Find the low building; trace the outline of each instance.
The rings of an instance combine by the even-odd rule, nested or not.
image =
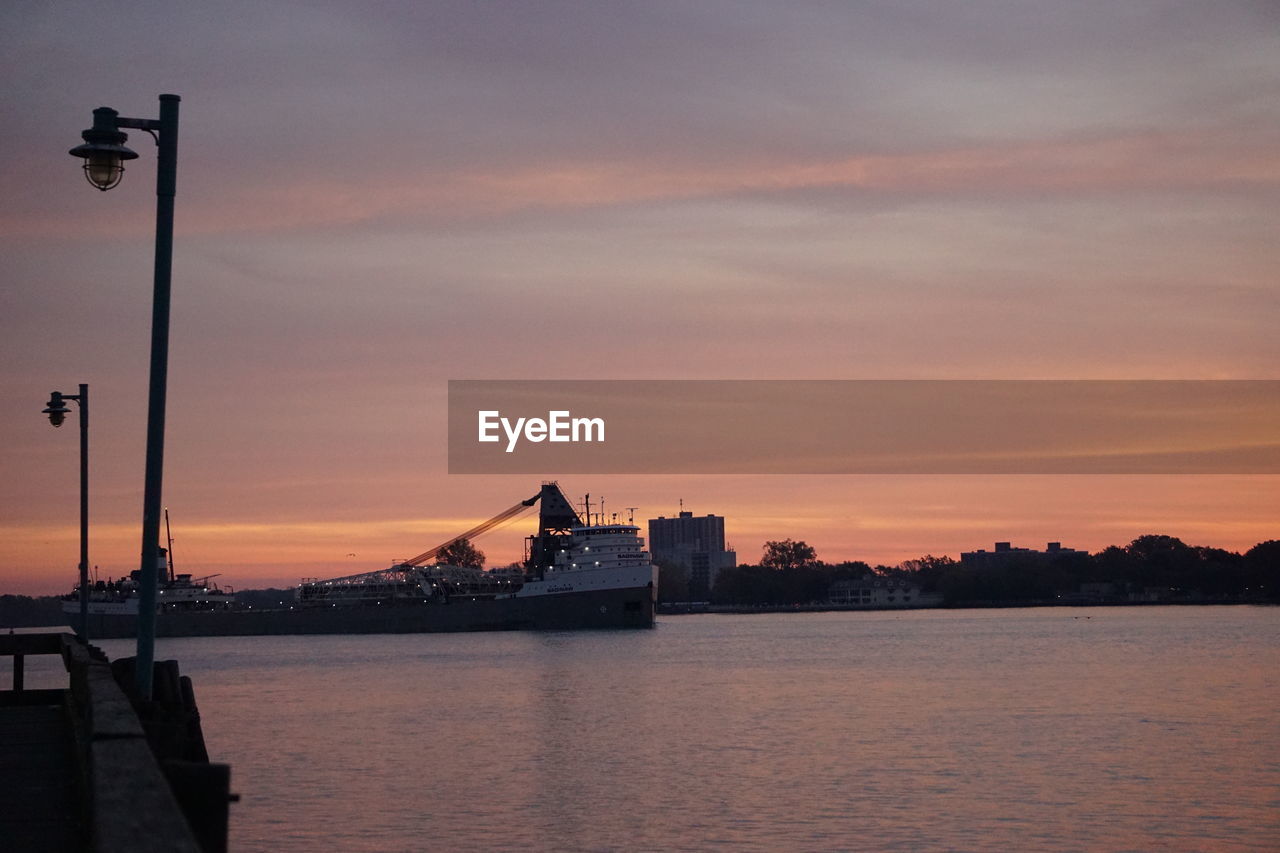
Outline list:
[[[1117,602],[1123,600],[1115,583],[1109,582],[1084,582],[1079,584],[1076,591],[1059,595],[1059,601],[1065,604],[1097,604]]]
[[[1080,555],[1087,556],[1088,552],[1071,548],[1064,548],[1060,542],[1048,542],[1045,550],[1041,551],[1029,548],[1013,547],[1010,542],[996,542],[993,551],[982,549],[971,552],[962,552],[960,563],[979,567],[986,566],[1002,565],[1011,561],[1028,562],[1052,560],[1069,555]]]
[[[838,581],[830,586],[828,602],[831,606],[877,608],[910,607],[929,607],[941,604],[941,595],[923,592],[915,581],[903,578],[881,577],[867,575],[860,579]]]

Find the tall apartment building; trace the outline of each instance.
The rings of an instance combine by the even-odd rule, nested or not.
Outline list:
[[[665,560],[682,567],[689,573],[689,595],[694,601],[707,598],[720,570],[736,566],[736,552],[725,550],[724,518],[711,514],[695,517],[692,512],[681,511],[676,518],[661,517],[648,520],[648,547],[654,559]]]

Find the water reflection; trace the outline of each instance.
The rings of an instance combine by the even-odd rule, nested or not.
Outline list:
[[[1280,789],[1280,740],[1273,675],[1280,663],[1280,609],[1224,607],[674,617],[647,632],[166,640],[161,651],[195,677],[211,751],[232,763],[242,802],[232,810],[236,849],[448,850],[755,849],[1266,849],[1278,835],[1276,791]]]

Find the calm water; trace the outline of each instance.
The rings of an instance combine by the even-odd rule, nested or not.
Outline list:
[[[157,657],[176,657],[195,681],[211,755],[233,766],[233,849],[244,850],[806,850],[856,849],[1253,850],[1280,848],[1280,608],[1204,607],[666,617],[652,632],[162,640]],[[131,642],[101,643],[112,657],[131,654]]]

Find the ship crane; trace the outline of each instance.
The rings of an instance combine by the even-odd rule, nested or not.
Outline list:
[[[477,526],[405,562],[405,566],[418,566],[434,558],[441,552],[460,541],[464,539],[471,540],[512,520],[536,504],[541,496],[541,492],[531,498],[516,504]]]
[[[429,561],[450,546],[464,539],[472,539],[513,520],[538,502],[542,495],[541,490],[536,496],[518,503],[480,524],[409,560],[399,562],[388,568],[339,577],[320,579],[304,579],[303,586],[318,587],[322,585],[378,583],[390,581],[393,576],[403,577],[404,573]]]
[[[324,588],[361,586],[373,587],[379,585],[403,583],[410,572],[429,562],[447,548],[461,540],[474,538],[512,521],[536,504],[541,503],[538,535],[531,538],[530,558],[526,564],[532,574],[541,577],[546,568],[552,564],[556,552],[565,546],[570,530],[581,522],[555,482],[545,482],[537,494],[508,508],[492,518],[409,560],[400,561],[385,569],[326,579],[304,578],[299,589],[303,599]]]

